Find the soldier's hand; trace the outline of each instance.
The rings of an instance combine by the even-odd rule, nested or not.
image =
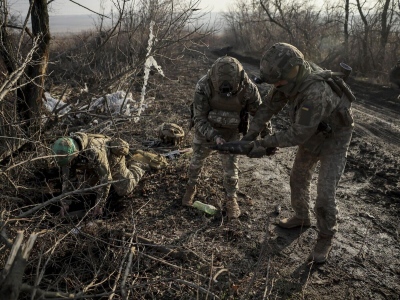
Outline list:
[[[269,147],[267,148],[266,149],[266,154],[267,156],[271,156],[275,154],[277,154],[275,153],[279,150],[278,149],[277,147]]]
[[[265,148],[261,146],[260,141],[253,141],[252,144],[253,146],[251,150],[247,155],[248,157],[253,158],[260,158],[266,155],[266,150]]]
[[[219,136],[215,138],[215,141],[217,145],[221,145],[225,143],[226,141],[221,137]]]

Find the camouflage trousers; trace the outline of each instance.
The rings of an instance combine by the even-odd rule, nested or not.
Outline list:
[[[290,176],[291,198],[291,204],[297,217],[303,219],[310,218],[310,193],[312,177],[319,161],[320,164],[317,186],[317,196],[314,208],[317,221],[317,227],[320,233],[327,235],[334,235],[337,230],[337,220],[338,210],[335,196],[338,183],[343,173],[346,162],[346,153],[343,149],[347,149],[351,138],[351,132],[344,134],[340,139],[330,141],[325,149],[332,149],[334,144],[341,145],[335,149],[342,149],[341,151],[323,151],[318,155],[313,154],[300,145],[298,149]]]
[[[238,183],[238,162],[239,160],[237,155],[227,154],[219,154],[221,158],[222,162],[223,174],[223,185],[225,189],[226,193],[228,197],[235,197],[239,186]],[[197,184],[205,159],[210,155],[213,150],[212,150],[207,147],[211,144],[203,144],[193,143],[193,154],[190,165],[188,171],[188,185],[193,186]]]
[[[119,181],[112,184],[112,185],[116,192],[119,196],[123,196],[127,195],[132,192],[145,172],[145,171],[138,166],[131,164],[127,169],[125,156],[119,156],[111,155],[109,158],[109,164],[111,172],[112,181]]]

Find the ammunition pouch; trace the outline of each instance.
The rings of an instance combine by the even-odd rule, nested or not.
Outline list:
[[[354,122],[354,121],[350,108],[342,106],[335,111],[335,121],[332,125],[336,127],[349,127],[353,126]]]
[[[212,125],[214,128],[233,129],[238,129],[240,122],[241,122],[240,115],[238,112],[233,111],[211,110],[208,115],[208,120]]]

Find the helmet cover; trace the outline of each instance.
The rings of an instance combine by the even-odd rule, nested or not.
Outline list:
[[[293,68],[295,66],[304,64],[304,56],[297,48],[292,45],[285,43],[276,43],[266,51],[263,55],[261,59],[260,66],[260,78],[265,82],[272,84],[285,79],[289,79],[287,76]]]
[[[212,66],[209,73],[210,77],[213,87],[219,94],[223,96],[228,97],[235,94],[239,91],[241,83],[244,77],[244,71],[243,67],[240,62],[236,59],[232,57],[228,56],[224,56],[217,59]]]
[[[158,135],[159,137],[164,143],[169,144],[178,145],[182,142],[185,135],[183,128],[178,125],[174,123],[162,123],[158,128]]]
[[[79,149],[77,144],[75,140],[69,137],[63,137],[58,139],[57,139],[52,146],[52,150],[53,154],[58,155],[67,155],[65,156],[56,156],[55,159],[58,165],[61,166],[65,166],[69,164],[78,154]]]

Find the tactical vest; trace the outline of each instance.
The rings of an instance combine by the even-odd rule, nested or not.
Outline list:
[[[208,120],[214,128],[231,129],[238,129],[239,125],[241,121],[241,111],[245,105],[245,101],[244,97],[246,89],[246,84],[243,84],[243,88],[236,94],[228,98],[223,97],[221,96],[213,90],[211,91],[211,95],[209,99],[209,104],[211,109],[208,115]]]

